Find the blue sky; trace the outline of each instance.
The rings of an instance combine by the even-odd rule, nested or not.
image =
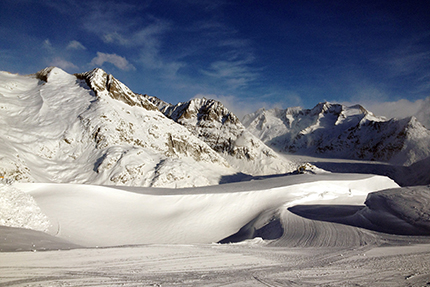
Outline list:
[[[137,92],[153,95],[174,104],[197,96],[216,97],[239,114],[260,108],[300,106],[310,108],[322,101],[371,104],[377,102],[381,108],[384,102],[417,104],[430,97],[430,2],[426,0],[390,1],[222,1],[195,0],[144,1],[1,0],[0,5],[0,70],[23,74],[33,73],[48,66],[57,66],[70,73],[83,72],[99,66]]]

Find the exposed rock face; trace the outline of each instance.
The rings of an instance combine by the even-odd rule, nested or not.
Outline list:
[[[247,131],[238,118],[219,102],[211,99],[196,99],[175,105],[171,105],[154,98],[149,97],[151,102],[155,103],[165,115],[180,124],[184,126],[196,136],[208,144],[214,150],[224,157],[231,165],[243,172],[255,175],[282,173],[290,172],[296,169],[296,165],[289,161],[281,157],[257,138]]]
[[[144,97],[131,91],[129,88],[109,74],[109,76],[106,72],[99,68],[97,68],[85,73],[76,74],[76,78],[85,80],[88,85],[96,94],[98,96],[103,93],[107,93],[112,98],[123,102],[131,106],[135,106],[136,105],[144,108],[148,110],[156,110],[157,108],[153,105]]]
[[[413,117],[399,120],[395,119],[388,120],[382,117],[377,117],[359,105],[348,107],[339,104],[321,103],[312,109],[290,108],[285,110],[279,109],[266,110],[262,109],[252,114],[245,116],[243,122],[252,133],[268,144],[289,153],[295,153],[329,157],[335,157],[384,161],[399,164],[409,165],[430,156],[430,132]]]
[[[150,102],[157,107],[160,111],[163,110],[164,110],[164,108],[172,106],[171,104],[164,101],[154,96],[150,96],[146,94],[140,96],[144,97]]]

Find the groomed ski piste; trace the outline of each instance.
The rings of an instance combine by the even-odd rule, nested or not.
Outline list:
[[[2,199],[2,217],[14,223],[7,227],[1,227],[0,286],[119,286],[274,286],[321,286],[350,286],[356,284],[371,286],[421,286],[430,282],[429,187],[401,188],[388,177],[372,175],[323,173],[279,176],[253,181],[183,189],[124,187],[70,184],[26,183],[1,184],[2,191],[23,199],[19,208]]]

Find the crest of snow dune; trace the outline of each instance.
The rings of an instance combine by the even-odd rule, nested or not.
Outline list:
[[[1,103],[0,116],[5,132],[0,135],[0,161],[6,163],[3,173],[12,175],[15,180],[43,182],[64,182],[179,187],[217,184],[221,176],[235,173],[228,163],[205,143],[194,136],[187,129],[165,117],[158,109],[143,97],[132,92],[123,84],[100,69],[75,76],[56,68],[47,68],[34,75],[24,76],[0,73],[0,91]]]
[[[194,99],[184,103],[180,103],[176,105],[169,105],[157,99],[152,98],[152,102],[156,104],[165,115],[180,124],[184,126],[196,136],[208,144],[214,150],[224,157],[232,166],[243,172],[256,175],[286,173],[295,170],[296,165],[281,157],[246,129],[235,115],[226,108],[220,102],[210,99]]]
[[[398,186],[387,177],[363,175],[328,175],[304,175],[304,182],[294,182],[301,179],[296,177],[282,177],[240,184],[241,191],[233,192],[239,187],[233,183],[225,188],[218,186],[205,187],[201,188],[170,191],[165,189],[158,194],[144,189],[133,189],[113,187],[63,184],[19,184],[20,188],[33,196],[43,212],[51,218],[56,218],[58,226],[51,227],[50,233],[76,244],[84,246],[106,246],[136,244],[185,244],[218,242],[238,232],[243,226],[248,226],[252,234],[254,230],[268,223],[272,217],[281,212],[287,212],[286,208],[300,204],[362,204],[369,192]],[[285,228],[285,233],[294,232],[294,229]]]
[[[314,155],[322,155],[326,157],[337,157],[384,161],[399,164],[409,165],[430,156],[430,131],[421,125],[415,118],[397,119],[388,120],[383,117],[377,117],[359,105],[348,107],[339,104],[321,103],[311,109],[294,108],[282,109],[260,110],[244,117],[243,121],[245,126],[255,135],[267,144],[278,148],[287,152]]]

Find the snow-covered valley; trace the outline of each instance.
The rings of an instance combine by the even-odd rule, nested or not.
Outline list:
[[[427,132],[419,123],[406,124],[397,129],[398,121],[390,121],[391,134],[373,134],[376,139],[396,140],[398,154],[392,155],[404,163],[416,162],[409,166],[393,165],[388,162],[369,162],[347,159],[316,158],[305,155],[279,154],[264,143],[276,138],[279,144],[288,137],[279,121],[268,115],[249,116],[245,126],[219,102],[202,98],[171,106],[153,97],[136,94],[112,76],[99,69],[72,76],[57,68],[48,68],[33,75],[23,76],[0,72],[0,122],[4,128],[0,138],[0,286],[358,286],[422,286],[430,284],[430,199]],[[303,134],[295,140],[295,147],[308,145],[309,135],[322,136],[329,150],[347,141],[342,130],[347,125],[355,139],[366,140],[364,129],[385,121],[362,109],[327,105],[321,113],[291,110],[290,125]],[[334,110],[338,123],[334,133],[324,133],[322,127],[330,128]],[[323,136],[336,134],[339,141]],[[306,112],[319,119],[305,118]],[[345,155],[349,151],[343,150],[337,155]]]
[[[318,175],[293,175],[254,181],[180,190],[162,188],[114,187],[68,184],[39,184],[35,183],[13,184],[13,188],[32,196],[51,224],[45,232],[13,227],[1,227],[0,286],[137,286],[292,286],[318,286],[322,285],[337,286],[367,285],[376,286],[424,286],[430,281],[430,235],[429,215],[430,189],[426,187],[403,189],[385,176],[322,174]],[[46,221],[35,216],[33,222]],[[394,189],[378,191],[390,187]],[[6,190],[12,187],[3,185]]]

